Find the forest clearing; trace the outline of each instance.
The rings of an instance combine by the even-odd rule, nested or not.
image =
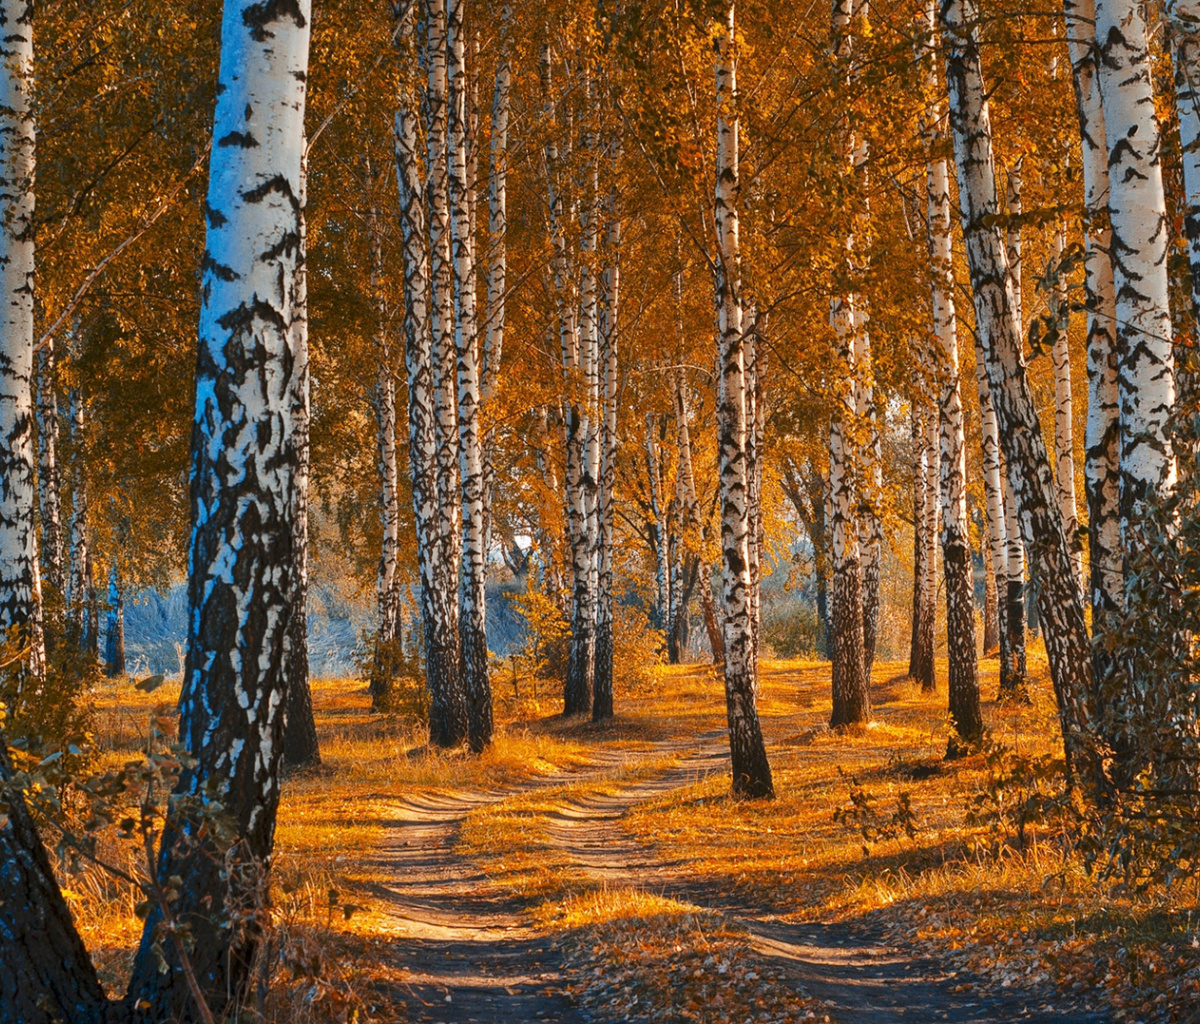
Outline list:
[[[1200,971],[1200,9],[1188,0],[1067,0],[1035,11],[1009,0],[378,0],[0,0],[0,1024],[284,1024],[681,1021],[1199,1024]]]

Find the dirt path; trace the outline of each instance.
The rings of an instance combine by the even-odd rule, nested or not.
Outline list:
[[[652,850],[631,839],[620,820],[632,807],[710,773],[727,771],[726,749],[719,733],[700,737],[674,766],[649,778],[621,785],[614,794],[581,793],[560,799],[547,827],[555,846],[587,873],[600,880],[631,884],[732,914],[750,929],[756,951],[769,959],[799,988],[827,1003],[834,1024],[1009,1024],[1106,1024],[1110,1016],[1064,999],[1050,988],[1023,991],[987,987],[982,979],[948,971],[932,959],[878,941],[871,935],[841,924],[791,924],[766,911],[727,900],[689,884],[685,866],[665,864]],[[603,1024],[574,1007],[566,995],[562,967],[547,938],[531,927],[520,906],[453,850],[457,830],[470,810],[514,794],[510,792],[415,798],[397,805],[392,839],[379,851],[393,880],[379,892],[391,916],[410,980],[410,1019],[461,1024],[518,1024],[537,1021]],[[571,779],[595,778],[620,766],[623,758],[611,757]]]

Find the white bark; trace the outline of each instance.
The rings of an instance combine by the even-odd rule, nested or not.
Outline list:
[[[1107,213],[1109,179],[1107,135],[1096,67],[1094,0],[1064,0],[1065,20],[1080,129],[1085,212],[1088,220],[1085,241],[1085,285],[1088,311],[1087,342],[1088,407],[1085,435],[1085,486],[1089,520],[1090,594],[1093,630],[1099,632],[1105,615],[1120,606],[1123,584],[1123,564],[1120,542],[1119,495],[1119,432],[1115,328],[1116,315],[1113,264],[1109,257],[1110,235]]]
[[[82,649],[88,645],[87,626],[88,569],[90,560],[88,519],[88,494],[86,472],[86,413],[84,400],[79,388],[75,386],[69,390],[69,410],[73,456],[71,489],[72,507],[68,589],[66,598],[68,626],[74,643]]]
[[[293,558],[297,442],[293,421],[296,371],[304,334],[301,233],[302,169],[309,21],[308,0],[264,4],[227,0],[222,26],[220,71],[207,197],[191,474],[193,532],[189,553],[189,621],[185,676],[179,704],[181,740],[193,761],[179,779],[176,795],[204,798],[216,790],[240,840],[225,857],[177,849],[168,833],[159,861],[160,884],[177,873],[183,880],[171,910],[192,927],[191,968],[217,1016],[241,999],[260,931],[230,931],[211,912],[211,907],[252,905],[272,852],[285,712],[288,656],[296,579]],[[130,1006],[144,1002],[145,1019],[190,1018],[193,1003],[177,959],[166,943],[167,971],[161,971],[154,939],[161,922],[157,909],[149,915],[130,987]],[[198,821],[173,821],[179,831],[196,835]]]
[[[400,530],[399,463],[396,416],[395,373],[389,327],[389,314],[384,288],[383,240],[378,211],[371,209],[368,213],[367,223],[370,252],[370,284],[375,306],[375,344],[377,364],[374,399],[377,433],[377,452],[380,483],[380,513],[382,536],[377,583],[377,641],[385,647],[396,641],[399,622],[401,581],[399,562]]]
[[[457,646],[457,595],[461,556],[461,514],[456,382],[457,378],[454,306],[454,277],[449,202],[447,26],[446,0],[424,0],[426,33],[425,62],[427,77],[424,104],[426,127],[426,217],[429,236],[429,268],[431,351],[437,500],[436,507],[441,562],[435,585],[451,590],[445,599],[456,605],[448,614],[453,621],[455,639],[450,642]],[[447,703],[458,707],[458,698]],[[458,733],[457,725],[449,732]]]
[[[734,793],[762,798],[774,792],[757,712],[757,659],[755,651],[749,554],[751,513],[748,507],[747,438],[748,431],[741,290],[738,196],[739,160],[734,6],[726,6],[724,23],[715,41],[715,75],[717,114],[716,178],[714,204],[717,251],[715,277],[719,340],[718,427],[719,432],[725,665],[724,674]]]
[[[42,577],[61,601],[65,592],[61,487],[61,476],[59,462],[59,435],[56,360],[54,342],[52,338],[45,342],[38,355],[37,402],[38,432],[38,480],[42,533],[41,542],[41,557]]]
[[[1176,467],[1166,427],[1175,402],[1174,367],[1168,288],[1167,261],[1171,231],[1167,220],[1161,168],[1159,127],[1156,115],[1144,8],[1133,0],[1097,0],[1095,7],[1095,38],[1098,49],[1097,74],[1106,131],[1111,238],[1110,251],[1114,276],[1120,439],[1120,512],[1123,549],[1128,555],[1131,525],[1145,506],[1172,488]]]
[[[405,333],[405,358],[408,386],[409,458],[421,585],[420,595],[424,635],[426,681],[431,698],[430,737],[435,746],[452,746],[465,738],[468,729],[465,691],[458,684],[457,586],[456,534],[446,535],[439,484],[439,399],[435,381],[432,303],[430,299],[431,249],[424,202],[425,186],[419,170],[417,103],[411,87],[404,88],[393,124],[404,260]],[[411,7],[394,11],[401,18],[397,33],[401,69],[412,67],[414,50]],[[449,503],[457,509],[459,500],[456,492]]]
[[[948,168],[944,156],[940,155],[942,132],[936,127],[941,117],[938,103],[925,114],[927,215],[931,276],[931,307],[941,381],[940,408],[940,478],[943,566],[946,583],[949,708],[960,740],[969,745],[979,742],[983,732],[977,672],[973,573],[966,494],[966,457],[959,367],[951,237],[951,211]],[[939,92],[935,53],[931,51],[925,63],[927,93],[935,97]],[[932,47],[936,25],[935,0],[927,0],[926,25]]]
[[[595,722],[613,716],[613,625],[613,560],[616,465],[619,447],[618,428],[618,348],[619,336],[621,220],[617,204],[617,187],[615,179],[607,203],[606,217],[605,260],[601,278],[602,300],[600,306],[601,369],[603,377],[600,441],[601,459],[598,502],[599,558],[597,629],[592,715]],[[616,176],[618,153],[614,144],[612,153],[614,180]]]
[[[459,448],[462,513],[462,569],[459,585],[459,626],[461,659],[469,713],[469,740],[472,750],[481,751],[492,739],[493,721],[485,622],[486,588],[485,483],[481,450],[480,379],[477,309],[477,279],[473,205],[475,184],[472,166],[468,75],[464,31],[465,0],[448,0],[449,92],[449,183],[456,320],[454,337],[457,359]]]
[[[1020,334],[1015,314],[1015,294],[1006,256],[1003,235],[996,223],[999,212],[989,114],[979,49],[979,15],[974,0],[943,0],[940,13],[963,232],[966,244],[976,317],[1009,480],[1017,500],[1022,533],[1034,559],[1040,615],[1069,765],[1088,784],[1098,784],[1103,770],[1091,740],[1093,721],[1093,683],[1090,640],[1059,510],[1047,453],[1028,384]]]
[[[11,641],[31,647],[30,668],[40,675],[44,660],[40,628],[40,589],[35,518],[35,483],[32,392],[34,330],[34,211],[35,133],[33,102],[33,5],[20,0],[0,1],[0,57],[4,58],[0,79],[0,291],[3,295],[3,311],[0,315],[0,629],[9,630]]]
[[[501,31],[493,97],[490,152],[488,237],[489,253],[481,378],[481,398],[485,427],[485,440],[483,446],[485,527],[485,546],[490,530],[494,475],[495,428],[490,412],[495,396],[502,356],[506,318],[507,245],[507,185],[511,74],[509,62],[509,45],[510,7],[506,2],[501,8]]]

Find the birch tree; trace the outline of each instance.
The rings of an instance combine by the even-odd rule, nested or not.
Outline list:
[[[1016,297],[1000,226],[990,122],[979,49],[978,13],[973,0],[942,0],[939,18],[945,52],[950,121],[959,189],[962,227],[966,243],[977,325],[1009,479],[1017,500],[1023,536],[1032,556],[1049,665],[1056,694],[1067,756],[1073,771],[1086,783],[1100,785],[1102,770],[1093,742],[1093,698],[1090,647],[1079,590],[1073,579],[1070,551],[1063,530],[1049,461],[1030,393],[1016,317]]]
[[[220,79],[210,162],[191,474],[193,531],[190,549],[188,652],[180,704],[180,736],[192,760],[179,779],[177,794],[199,803],[218,798],[235,826],[238,842],[225,856],[216,856],[209,839],[198,839],[194,810],[174,822],[163,839],[158,869],[162,886],[181,883],[170,911],[191,925],[190,972],[216,1015],[242,997],[261,929],[228,927],[219,908],[242,907],[253,913],[270,863],[279,796],[289,635],[296,580],[293,558],[297,442],[293,422],[294,377],[303,329],[300,229],[309,12],[307,1],[267,5],[233,0],[224,7]],[[169,941],[156,948],[165,926],[160,908],[150,912],[130,983],[128,1004],[135,1020],[191,1019],[194,1007],[180,960]]]
[[[1169,231],[1162,179],[1159,126],[1155,112],[1147,27],[1143,8],[1130,0],[1099,0],[1095,4],[1096,71],[1104,117],[1108,173],[1108,210],[1111,229],[1109,248],[1114,280],[1119,421],[1121,548],[1128,553],[1135,521],[1149,504],[1172,488],[1176,466],[1166,427],[1175,403],[1174,364],[1167,270]]]
[[[749,557],[751,515],[747,503],[749,489],[746,449],[748,431],[740,268],[738,193],[739,155],[734,7],[731,2],[725,9],[723,21],[714,31],[717,112],[714,211],[717,247],[715,279],[719,342],[718,418],[721,502],[721,537],[723,558],[724,674],[734,793],[749,797],[772,797],[774,790],[757,711],[757,652],[755,648]]]
[[[927,173],[926,177],[928,242],[930,251],[933,329],[939,348],[938,363],[942,380],[940,399],[940,476],[943,570],[946,586],[949,709],[959,738],[950,745],[952,751],[977,745],[983,733],[976,655],[973,566],[970,546],[966,496],[966,458],[959,370],[951,238],[951,211],[947,163],[940,151],[941,134],[935,126],[941,118],[937,104],[926,112]],[[927,94],[938,95],[936,66],[932,44],[936,27],[935,0],[927,0],[925,16],[931,44],[925,67]]]
[[[867,722],[870,717],[869,678],[865,655],[862,529],[858,513],[861,503],[861,479],[856,440],[859,434],[859,418],[866,397],[857,378],[869,371],[859,361],[868,351],[865,340],[859,338],[862,319],[856,315],[856,297],[851,290],[832,299],[830,317],[836,338],[839,366],[845,370],[845,379],[835,384],[830,435],[830,512],[833,579],[830,607],[833,709],[830,724],[834,727]],[[836,58],[845,65],[850,55],[853,6],[850,0],[836,0],[833,10],[832,35]],[[853,275],[854,237],[845,242],[847,272]],[[855,165],[855,144],[851,137],[846,138],[851,173]]]
[[[1108,616],[1120,607],[1123,575],[1119,521],[1119,437],[1115,325],[1116,314],[1113,266],[1109,253],[1111,240],[1107,214],[1109,179],[1107,132],[1099,86],[1094,39],[1095,11],[1093,0],[1064,0],[1065,22],[1080,131],[1084,202],[1087,227],[1085,238],[1085,287],[1087,311],[1087,355],[1088,407],[1085,434],[1085,486],[1089,527],[1089,595],[1094,633],[1102,633]],[[1104,657],[1102,646],[1096,645],[1097,678],[1102,678]]]
[[[0,8],[5,33],[0,52],[4,64],[0,77],[0,214],[0,287],[6,297],[0,323],[0,627],[6,631],[8,642],[29,650],[29,667],[36,675],[41,673],[44,660],[40,624],[40,584],[36,542],[32,394],[34,330],[34,208],[35,138],[33,103],[33,37],[32,6],[6,1]]]
[[[0,1],[0,25],[4,28],[0,51],[0,266],[0,283],[8,298],[0,325],[0,417],[5,428],[0,436],[0,626],[19,644],[28,644],[37,637],[38,571],[34,531],[34,474],[32,445],[33,297],[33,238],[35,139],[32,103],[33,45],[32,5],[14,0]],[[5,788],[5,813],[0,819],[0,932],[0,1017],[37,1024],[66,1019],[88,1022],[99,1020],[106,998],[80,937],[22,794],[9,788],[14,776],[0,723],[0,782]]]
[[[460,659],[468,711],[468,739],[472,750],[479,752],[492,740],[493,722],[486,631],[486,570],[485,483],[481,450],[480,379],[477,306],[477,267],[473,210],[475,183],[472,168],[469,92],[464,21],[466,0],[447,0],[447,16],[449,119],[449,192],[455,316],[454,337],[457,362],[458,401],[457,405],[462,513],[462,559],[459,586],[459,619]]]
[[[915,457],[913,503],[914,510],[913,603],[908,675],[927,692],[935,690],[934,646],[936,607],[936,555],[939,517],[938,482],[940,478],[939,430],[937,407],[914,398],[911,411],[911,431]]]
[[[508,226],[507,197],[511,70],[509,58],[511,12],[508,3],[501,8],[500,50],[495,76],[491,121],[489,183],[488,262],[481,381],[481,397],[485,422],[485,440],[482,451],[484,479],[484,500],[485,522],[490,524],[494,474],[493,458],[496,430],[489,417],[495,399],[500,370],[506,325],[507,239]]]
[[[366,219],[370,266],[369,284],[374,306],[374,336],[377,367],[373,399],[376,422],[377,461],[380,482],[379,501],[382,540],[376,583],[377,619],[375,661],[370,687],[374,705],[386,705],[390,697],[392,664],[399,640],[400,595],[402,583],[399,561],[400,543],[400,464],[398,451],[396,393],[390,330],[390,318],[384,280],[383,232],[379,213],[372,204]]]
[[[417,105],[411,82],[406,81],[393,122],[403,255],[405,308],[404,320],[405,356],[408,390],[409,458],[417,539],[426,680],[431,699],[430,739],[437,746],[454,746],[467,736],[468,716],[465,692],[458,684],[457,533],[448,529],[444,500],[459,508],[458,494],[443,487],[446,462],[439,458],[440,445],[451,441],[437,425],[444,408],[439,388],[446,380],[443,354],[435,345],[439,322],[434,315],[437,293],[431,290],[432,253],[441,236],[428,226],[426,214],[426,181],[422,180]],[[445,98],[444,31],[430,24],[427,94]],[[415,46],[411,7],[399,4],[392,9],[398,21],[396,36],[402,68],[412,67]],[[441,147],[429,143],[427,177],[434,178],[439,158],[445,179],[444,128]],[[431,111],[428,123],[436,129],[440,120]],[[443,53],[438,76],[436,51]]]
[[[54,342],[52,337],[46,341],[37,354],[37,402],[38,482],[41,519],[41,576],[60,602],[65,594],[62,521],[61,475],[59,461],[59,435],[57,381],[57,364]]]
[[[309,553],[309,489],[311,473],[311,448],[310,444],[311,410],[307,291],[307,248],[308,144],[305,138],[302,149],[298,196],[298,237],[295,273],[294,362],[292,373],[291,413],[296,464],[293,488],[293,558],[295,578],[288,642],[287,684],[283,754],[285,762],[292,766],[311,766],[321,763],[312,702],[310,679],[308,618]]]
[[[618,425],[618,348],[619,336],[621,224],[615,175],[617,151],[615,141],[611,145],[614,180],[606,204],[604,262],[602,271],[599,330],[600,340],[600,369],[603,380],[600,431],[601,464],[598,497],[599,565],[597,627],[592,714],[593,721],[600,721],[613,716],[613,676],[614,576],[613,561],[616,467],[619,450]]]
[[[1005,552],[1004,621],[1007,632],[1007,658],[1001,671],[1000,694],[1005,700],[1025,696],[1027,679],[1026,634],[1025,554],[1019,518],[1019,512],[1010,476],[1006,471],[1006,458],[997,437],[997,455],[1000,461],[1001,506],[1004,517]],[[1021,219],[1023,212],[1023,157],[1009,171],[1006,192],[1006,209],[1008,220],[1005,241],[1014,297],[1013,314],[1018,338],[1023,338],[1025,329],[1022,286],[1023,244]],[[979,363],[986,368],[986,358]],[[989,386],[989,402],[993,398]]]

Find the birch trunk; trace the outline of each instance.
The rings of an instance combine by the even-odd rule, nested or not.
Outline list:
[[[383,241],[378,212],[372,208],[367,213],[367,230],[370,254],[370,286],[375,308],[375,343],[377,371],[373,403],[376,415],[377,452],[380,481],[381,552],[377,577],[377,624],[373,670],[369,687],[374,707],[386,707],[391,695],[396,648],[399,637],[400,589],[399,551],[400,537],[399,457],[397,447],[396,403],[393,361],[388,324],[389,316],[384,289]]]
[[[743,314],[744,332],[744,358],[746,389],[746,413],[747,429],[746,460],[748,523],[748,543],[750,587],[749,596],[754,659],[757,665],[760,648],[761,600],[761,544],[762,538],[761,439],[760,420],[761,410],[761,390],[759,338],[756,311],[752,308]]]
[[[80,650],[86,650],[89,643],[87,624],[89,543],[88,530],[88,500],[86,474],[86,415],[83,397],[78,387],[72,387],[69,392],[72,453],[72,514],[67,602],[67,633],[72,643]]]
[[[459,584],[459,630],[461,663],[468,708],[468,738],[471,749],[480,753],[491,741],[494,729],[486,634],[486,584],[485,485],[481,448],[480,379],[477,308],[477,268],[473,211],[475,184],[472,169],[469,93],[464,26],[466,0],[448,0],[449,92],[449,174],[455,311],[455,344],[457,359],[459,448],[462,512],[462,569]]]
[[[1001,670],[1000,695],[1002,699],[1025,698],[1027,692],[1025,561],[1018,509],[1009,476],[1004,472],[1005,460],[1001,454],[1001,479],[1002,499],[1005,518],[1005,622],[1008,633],[1008,671]],[[1023,312],[1022,277],[1022,214],[1023,158],[1017,161],[1008,176],[1006,200],[1006,208],[1009,219],[1006,235],[1006,250],[1014,292],[1013,315],[1023,354],[1025,325]]]
[[[585,600],[580,614],[588,629],[586,660],[587,667],[585,711],[590,711],[594,693],[595,649],[598,617],[599,535],[599,481],[601,466],[600,437],[601,428],[599,319],[596,257],[600,238],[599,199],[599,171],[600,153],[595,131],[586,133],[586,174],[582,205],[584,213],[581,224],[580,262],[581,266],[580,309],[579,315],[582,374],[586,406],[583,475],[582,479],[585,519],[583,555],[587,566]],[[585,69],[583,86],[592,117],[598,116],[595,82],[589,69]]]
[[[1005,494],[1001,464],[998,424],[988,382],[982,342],[976,331],[976,375],[981,411],[982,465],[985,499],[987,542],[991,556],[992,575],[997,596],[996,604],[1000,676],[999,691],[1001,696],[1015,693],[1017,688],[1008,612],[1008,522],[1005,512]]]
[[[600,442],[601,464],[598,501],[599,561],[597,627],[592,717],[597,723],[614,715],[613,694],[613,601],[613,559],[616,464],[618,452],[618,362],[621,224],[617,207],[617,187],[614,183],[607,202],[605,237],[605,261],[601,276],[600,332],[603,397],[601,409]],[[616,154],[614,149],[613,161],[615,174]]]
[[[15,0],[0,0],[0,23],[4,30],[0,50],[0,251],[0,285],[6,296],[0,327],[0,513],[0,626],[21,644],[38,641],[39,594],[34,512],[35,492],[32,441],[33,302],[35,134],[32,103],[33,65],[33,5]],[[27,810],[22,792],[8,789],[13,773],[0,727],[0,786],[5,792],[6,812],[0,816],[0,955],[0,1019],[42,1024],[63,1020],[93,1024],[101,1019],[106,999],[88,953],[80,939],[36,827]]]
[[[53,338],[45,342],[38,354],[37,399],[38,463],[38,482],[42,532],[41,541],[41,577],[60,603],[65,593],[62,523],[61,478],[58,458],[59,436],[56,359]]]
[[[935,689],[934,643],[935,638],[936,556],[938,509],[936,481],[940,478],[938,447],[930,444],[931,422],[936,430],[937,413],[913,399],[911,429],[915,455],[913,504],[914,514],[913,608],[908,676],[920,684],[922,691],[931,692]]]
[[[485,544],[490,530],[494,479],[495,426],[489,414],[495,397],[501,362],[506,321],[507,241],[507,180],[511,77],[509,58],[510,7],[506,2],[501,9],[501,31],[493,97],[489,181],[489,261],[487,281],[481,390],[482,410],[485,426],[485,440],[482,448],[484,479]]]
[[[1098,81],[1106,127],[1111,258],[1114,278],[1119,420],[1121,549],[1129,556],[1136,520],[1148,506],[1172,488],[1176,466],[1166,428],[1175,403],[1174,364],[1168,289],[1167,261],[1171,230],[1167,221],[1162,177],[1159,128],[1156,115],[1144,8],[1131,0],[1099,0],[1095,5]]]
[[[668,627],[670,590],[666,512],[664,503],[662,466],[655,434],[654,416],[648,413],[645,418],[645,446],[651,517],[650,527],[655,565],[655,591],[654,624],[656,629],[664,630]]]
[[[296,455],[293,560],[296,571],[296,582],[289,631],[288,677],[283,755],[285,763],[292,767],[311,766],[321,763],[314,716],[310,684],[308,617],[309,550],[309,529],[310,429],[311,417],[307,303],[307,185],[308,165],[306,139],[301,164],[299,199],[299,237],[296,273],[296,356],[293,371],[292,413]]]
[[[0,861],[5,867],[0,879],[0,931],[5,936],[0,946],[0,1019],[25,1024],[58,1024],[61,1020],[79,1024],[102,1024],[107,1000],[89,955],[77,931],[42,840],[20,792],[10,794],[8,787],[14,773],[5,747],[0,744],[0,785],[5,789],[7,808],[0,822]],[[0,16],[7,31],[17,16],[0,4]]]
[[[432,232],[427,229],[418,147],[418,125],[414,99],[406,87],[394,119],[394,138],[404,259],[405,357],[408,386],[409,458],[416,530],[427,687],[431,697],[430,731],[432,744],[452,747],[467,735],[466,695],[458,685],[457,596],[457,569],[453,559],[454,535],[445,533],[439,479],[438,397],[435,382],[434,318],[430,296]],[[392,8],[400,20],[396,33],[402,68],[410,66],[413,41],[411,8]],[[437,74],[431,65],[429,93],[436,93]],[[458,506],[457,493],[450,504]]]
[[[1056,693],[1068,764],[1084,782],[1099,785],[1104,775],[1093,741],[1093,683],[1089,642],[1080,595],[1073,579],[1070,551],[1064,534],[1048,458],[1028,384],[1015,312],[1015,294],[999,225],[990,122],[979,51],[978,13],[973,0],[943,0],[940,13],[962,219],[979,333],[1009,479],[1018,502],[1022,531],[1032,556],[1049,665]]]
[[[864,483],[861,522],[863,533],[862,547],[863,659],[864,678],[869,688],[877,641],[880,600],[879,590],[883,543],[882,522],[878,509],[882,494],[882,458],[870,343],[863,312],[856,308],[854,312],[855,379],[855,409],[857,421],[866,429],[866,440],[860,451],[860,478]]]
[[[995,573],[989,540],[985,535],[982,539],[981,550],[985,580],[985,590],[983,620],[984,631],[983,638],[983,652],[986,656],[998,650],[1000,641],[999,626],[998,594]]]
[[[698,548],[695,558],[697,579],[702,615],[714,663],[719,664],[724,662],[724,646],[722,629],[714,606],[711,568],[705,557],[704,550],[709,539],[709,520],[701,526],[702,516],[695,481],[694,464],[690,434],[690,407],[685,390],[682,371],[675,371],[675,403],[676,431],[679,465],[678,474],[684,490],[688,527],[693,530],[699,528]]]
[[[925,127],[928,243],[931,267],[933,331],[938,343],[938,363],[942,382],[940,398],[940,468],[943,569],[946,585],[949,710],[958,736],[951,739],[949,754],[977,748],[983,733],[977,666],[973,576],[966,494],[966,458],[959,368],[951,236],[951,209],[947,163],[941,153],[943,136],[936,126],[940,120],[940,103],[927,111]],[[938,95],[938,77],[932,41],[936,30],[936,0],[926,0],[926,23],[932,44],[925,65],[927,95]]]
[[[6,27],[0,49],[3,62],[0,79],[0,292],[5,296],[0,321],[0,626],[8,643],[30,650],[29,666],[36,677],[45,670],[41,625],[41,601],[35,515],[35,469],[33,445],[34,236],[35,129],[33,103],[33,6],[5,0],[0,5],[0,22]]]
[[[717,253],[715,276],[719,337],[718,417],[723,568],[724,674],[734,794],[750,797],[772,797],[774,790],[757,712],[757,652],[754,645],[749,545],[752,516],[748,507],[747,450],[747,407],[744,342],[740,288],[739,215],[737,205],[739,179],[738,130],[734,5],[725,7],[724,25],[716,40],[715,78],[717,113],[716,181],[714,194]]]
[[[831,320],[837,339],[839,366],[845,370],[845,379],[836,389],[830,432],[830,489],[833,578],[830,613],[832,657],[832,727],[864,723],[870,719],[869,676],[865,658],[863,572],[862,544],[869,541],[858,513],[863,501],[857,446],[859,417],[861,412],[859,376],[869,369],[857,362],[862,345],[858,337],[861,320],[856,314],[856,297],[851,290],[831,300]],[[836,60],[848,64],[852,46],[851,25],[853,10],[851,0],[834,0],[832,30]],[[854,236],[845,240],[845,268],[854,277]],[[854,168],[855,143],[849,134],[845,141],[850,167]]]
[[[1119,503],[1119,434],[1115,328],[1116,315],[1113,265],[1108,253],[1111,241],[1107,212],[1109,179],[1107,134],[1096,65],[1094,0],[1064,0],[1065,19],[1080,130],[1085,213],[1088,221],[1085,242],[1085,284],[1087,311],[1087,351],[1088,407],[1085,436],[1085,486],[1089,526],[1089,586],[1093,633],[1099,635],[1105,630],[1108,616],[1121,606],[1123,585]],[[1106,658],[1101,645],[1095,645],[1096,679],[1103,679]]]
[[[430,691],[430,742],[439,747],[455,746],[469,735],[469,705],[460,672],[458,598],[461,557],[459,454],[457,413],[453,267],[449,199],[447,92],[447,33],[446,0],[425,0],[427,82],[425,93],[427,174],[425,184],[429,246],[429,319],[432,342],[431,352],[435,498],[434,513],[439,540],[432,582],[438,607],[434,651],[427,650],[427,680]]]
[[[289,635],[297,579],[293,560],[297,440],[292,418],[297,362],[303,355],[304,325],[301,232],[305,91],[309,34],[308,2],[268,5],[231,0],[223,11],[220,76],[210,163],[191,474],[193,532],[189,554],[189,628],[184,684],[180,699],[180,737],[193,761],[181,776],[175,794],[207,801],[214,794],[235,824],[237,844],[221,856],[206,840],[194,840],[200,822],[189,811],[164,834],[158,867],[160,885],[181,878],[170,914],[189,925],[194,942],[189,955],[191,969],[215,1016],[241,1003],[262,930],[253,924],[261,910],[273,845],[284,727]],[[133,1020],[192,1019],[194,1006],[171,943],[156,951],[163,916],[151,910],[134,966],[126,1005]],[[250,927],[231,929],[220,919],[226,906],[250,913]]]

